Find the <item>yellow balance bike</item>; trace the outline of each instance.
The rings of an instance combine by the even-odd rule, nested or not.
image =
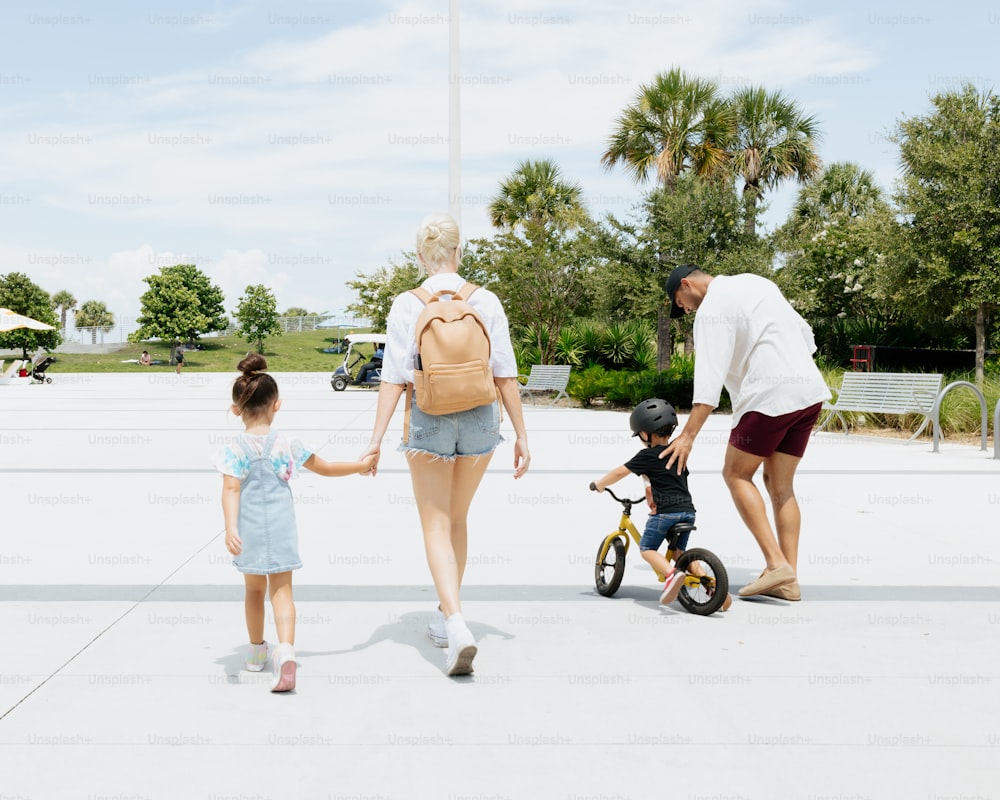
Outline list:
[[[682,522],[672,525],[667,538],[667,560],[675,562],[675,568],[686,572],[686,577],[677,598],[686,610],[697,615],[710,615],[721,608],[728,594],[729,581],[725,567],[716,555],[702,548],[684,550],[675,561],[676,545],[681,534],[696,530],[695,524]],[[595,581],[597,592],[609,598],[619,589],[624,575],[626,555],[633,540],[638,547],[641,538],[640,533],[630,518],[633,504],[644,503],[644,498],[634,500],[617,497],[608,487],[603,491],[623,506],[619,527],[602,540],[595,562]],[[666,577],[654,569],[659,581],[663,582]],[[590,489],[596,492],[596,484],[591,482]]]

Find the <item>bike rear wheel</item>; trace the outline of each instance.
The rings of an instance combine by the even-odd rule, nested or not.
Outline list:
[[[686,572],[688,576],[678,595],[678,599],[683,607],[690,612],[699,615],[709,615],[721,608],[728,594],[729,586],[728,575],[720,559],[710,551],[700,548],[694,548],[684,552],[676,561],[676,568]]]
[[[604,596],[612,596],[619,588],[624,575],[626,546],[622,538],[618,535],[612,542],[602,560],[601,553],[604,547],[603,539],[599,547],[595,564],[595,583],[598,593]]]

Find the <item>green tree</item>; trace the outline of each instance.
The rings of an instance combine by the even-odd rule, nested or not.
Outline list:
[[[988,325],[1000,299],[1000,97],[967,84],[957,90],[946,91],[931,98],[932,112],[900,121],[894,139],[899,144],[904,171],[895,196],[918,257],[895,275],[898,301],[937,310],[951,322],[972,319],[975,332],[975,367],[977,383],[983,380]]]
[[[384,332],[392,303],[397,295],[420,285],[419,268],[415,253],[403,253],[403,261],[399,263],[390,259],[388,266],[380,266],[371,274],[357,272],[355,279],[348,281],[347,286],[354,290],[358,297],[357,301],[348,305],[347,310],[359,316],[370,320],[374,331]]]
[[[660,185],[669,190],[684,171],[691,170],[703,177],[714,177],[722,171],[726,158],[725,144],[732,126],[731,113],[713,81],[689,76],[677,67],[657,75],[649,84],[641,85],[632,103],[625,108],[617,120],[601,160],[607,170],[622,164],[638,184],[643,184],[654,171]]]
[[[841,222],[862,218],[887,207],[881,190],[875,180],[873,173],[852,162],[836,162],[829,165],[814,179],[805,184],[800,190],[788,220],[777,235],[795,237],[810,236],[818,233],[831,222]]]
[[[73,294],[66,290],[60,290],[50,297],[53,309],[58,310],[60,314],[60,329],[65,332],[66,326],[67,313],[77,307],[77,301]]]
[[[609,215],[595,240],[600,255],[595,305],[600,316],[615,319],[625,319],[637,316],[656,320],[658,333],[657,368],[661,370],[669,367],[673,344],[671,330],[690,334],[690,323],[680,320],[671,323],[664,304],[663,285],[671,270],[679,263],[695,263],[712,273],[727,274],[734,271],[755,271],[767,274],[767,268],[748,267],[738,259],[728,262],[725,254],[746,254],[748,246],[757,240],[744,232],[742,211],[732,180],[705,181],[691,172],[679,177],[672,187],[657,188],[649,193],[638,207],[636,220],[621,220]]]
[[[90,329],[93,344],[97,342],[97,330],[100,329],[107,333],[114,327],[114,315],[107,308],[105,303],[97,300],[84,301],[75,315],[75,325],[78,330],[86,328]]]
[[[543,242],[549,232],[569,230],[579,227],[587,217],[582,201],[582,186],[564,180],[557,165],[553,161],[544,159],[536,161],[521,161],[514,172],[501,182],[498,193],[490,203],[489,212],[491,223],[497,228],[504,231],[522,230],[529,242]]]
[[[675,191],[681,176],[689,171],[705,179],[715,179],[724,174],[728,155],[726,147],[731,139],[734,121],[731,108],[721,96],[715,82],[687,75],[677,67],[655,76],[652,82],[641,86],[633,102],[627,106],[617,120],[601,162],[607,170],[622,163],[638,184],[644,184],[651,172],[655,172],[660,187],[669,194]],[[671,332],[673,325],[660,293],[660,304],[657,314],[657,366],[661,371],[669,366],[673,347]],[[655,253],[658,266],[651,269],[649,278],[661,286],[660,274],[668,264],[672,266],[670,252]]]
[[[468,242],[463,263],[463,275],[476,282],[472,275],[488,276],[483,283],[493,290],[504,305],[513,334],[530,337],[543,363],[553,363],[559,334],[562,328],[576,316],[587,312],[589,283],[586,278],[594,262],[593,250],[584,231],[571,235],[549,231],[544,240],[529,241],[512,232],[499,233],[488,239],[479,239]]]
[[[732,113],[733,127],[728,146],[730,168],[743,180],[744,222],[748,234],[755,235],[759,205],[765,193],[788,178],[804,182],[818,173],[821,164],[817,151],[817,145],[820,134],[817,119],[804,113],[794,101],[780,92],[767,92],[763,87],[746,87],[737,90],[728,101]]]
[[[513,317],[513,326],[519,327],[519,316],[531,331],[544,363],[552,363],[559,331],[572,317],[575,308],[585,295],[580,266],[586,262],[573,233],[590,220],[582,202],[582,189],[579,184],[564,180],[557,165],[550,160],[522,161],[512,174],[503,180],[489,208],[491,222],[501,232],[490,245],[479,242],[478,264],[489,265],[498,277],[497,284],[509,299],[508,311]]]
[[[58,324],[49,294],[33,282],[24,273],[12,272],[5,275],[0,275],[0,307],[5,308],[53,326],[54,330],[42,331],[21,329],[0,333],[0,349],[22,349],[22,358],[27,358],[29,350],[35,350],[40,347],[48,350],[55,349],[62,341],[61,331],[55,329]]]
[[[284,316],[288,317],[292,317],[311,316],[305,308],[297,307],[291,307],[284,312]]]
[[[138,320],[140,328],[129,336],[131,342],[156,337],[174,344],[196,340],[202,334],[226,329],[228,323],[223,305],[223,294],[220,288],[211,284],[207,276],[194,265],[176,265],[162,268],[158,274],[150,275],[142,280],[150,287],[141,297],[141,312]]]
[[[871,173],[854,163],[833,163],[800,190],[788,220],[775,234],[774,238],[783,259],[783,267],[777,272],[776,279],[791,303],[813,327],[818,347],[825,356],[844,364],[850,356],[849,344],[888,344],[889,331],[898,316],[891,303],[886,303],[880,288],[880,266],[890,255],[889,243],[899,241],[893,234],[893,215]],[[846,342],[853,332],[864,337],[862,341]]]
[[[233,313],[239,324],[237,334],[251,344],[256,344],[258,354],[264,354],[264,342],[268,336],[280,336],[282,331],[277,310],[276,297],[265,285],[247,285],[243,296],[239,298],[237,307]]]

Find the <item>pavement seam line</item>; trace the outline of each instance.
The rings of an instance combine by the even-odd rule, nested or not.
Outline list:
[[[15,703],[0,716],[0,722],[15,711],[18,707],[60,673],[92,645],[122,620],[129,615],[150,596],[163,586],[175,575],[215,541],[224,534],[224,529],[213,536],[172,571],[160,582],[152,587],[147,593],[137,600],[127,609],[98,633],[75,653]]]

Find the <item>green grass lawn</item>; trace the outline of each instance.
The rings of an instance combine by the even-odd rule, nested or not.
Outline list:
[[[158,342],[126,344],[123,349],[109,354],[87,354],[53,353],[56,360],[48,369],[48,374],[92,372],[97,373],[143,373],[175,370],[169,363],[170,349],[168,343]],[[343,360],[343,355],[321,352],[337,340],[337,334],[327,330],[288,333],[266,339],[264,351],[269,370],[277,372],[332,372]],[[237,363],[254,347],[240,337],[203,338],[200,342],[204,350],[185,352],[184,372],[235,372]],[[137,360],[143,350],[147,350],[153,360],[163,362],[145,368],[136,363],[121,363],[131,359]],[[367,356],[371,354],[371,345],[365,345],[360,351]]]

